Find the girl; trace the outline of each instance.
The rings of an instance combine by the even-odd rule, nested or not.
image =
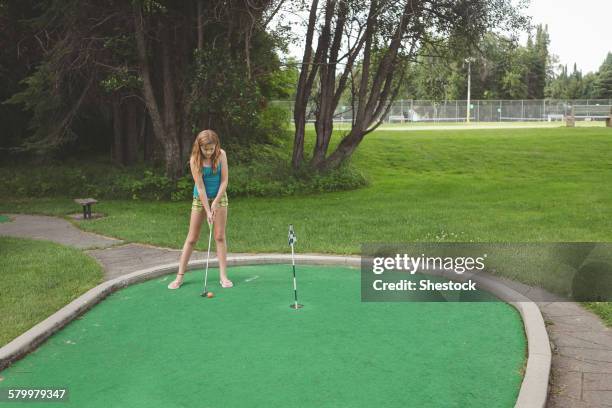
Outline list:
[[[214,224],[214,236],[216,243],[216,250],[220,272],[220,283],[223,288],[230,288],[234,284],[227,278],[226,259],[227,253],[225,231],[227,216],[228,199],[226,192],[228,181],[228,169],[226,153],[220,148],[219,137],[213,130],[204,130],[198,134],[193,144],[190,161],[190,167],[195,182],[189,231],[180,257],[179,268],[176,279],[168,285],[168,289],[178,289],[182,284],[187,264],[200,235],[201,226],[205,215],[209,225]]]

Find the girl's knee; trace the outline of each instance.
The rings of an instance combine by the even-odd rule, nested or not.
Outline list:
[[[226,239],[224,234],[215,234],[215,236],[214,238],[217,244],[221,244],[225,243],[225,239]]]
[[[198,240],[197,238],[187,238],[186,243],[190,246],[194,247],[197,244]]]

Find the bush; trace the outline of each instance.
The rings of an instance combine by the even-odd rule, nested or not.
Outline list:
[[[0,168],[0,195],[7,197],[44,197],[63,196],[76,197],[91,196],[99,198],[134,199],[147,199],[160,200],[170,198],[171,194],[175,189],[171,181],[158,170],[150,168],[140,168],[122,169],[112,165],[83,163],[67,165],[45,165],[43,172],[40,166],[30,166],[24,165]]]
[[[365,186],[367,182],[363,175],[348,164],[338,169],[323,173],[312,171],[303,171],[295,175],[286,161],[276,163],[275,168],[254,163],[232,168],[231,181],[228,187],[228,194],[235,196],[286,196],[300,194],[307,194],[356,189]]]
[[[23,165],[0,168],[0,196],[5,197],[41,197],[66,196],[72,198],[90,196],[95,198],[108,199],[186,200],[191,198],[194,184],[191,174],[187,174],[174,183],[164,175],[162,169],[143,167],[122,168],[108,164],[93,164],[89,163],[63,165],[44,165],[44,172],[39,166]],[[295,176],[286,158],[271,146],[261,145],[242,152],[253,159],[249,162],[230,165],[230,182],[228,186],[228,194],[233,197],[242,196],[283,196],[355,189],[364,186],[367,182],[363,175],[347,164],[339,169],[324,173],[303,170]]]

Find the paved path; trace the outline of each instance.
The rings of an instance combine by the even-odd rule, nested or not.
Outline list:
[[[549,393],[549,407],[577,408],[596,407],[612,407],[612,330],[604,326],[599,318],[576,303],[556,303],[538,304],[546,322],[553,353],[552,358],[551,385]]]
[[[8,216],[14,221],[10,222],[0,223],[0,235],[27,238],[50,240],[65,245],[75,247],[81,249],[102,248],[120,244],[124,241],[95,234],[82,231],[73,226],[70,222],[60,218],[46,216],[32,215],[9,214]]]
[[[612,330],[605,327],[599,318],[576,303],[566,302],[538,303],[547,324],[547,329],[552,345],[553,353],[550,392],[547,406],[553,408],[569,408],[612,407]],[[79,230],[67,221],[56,217],[21,215],[9,215],[14,221],[7,223],[0,223],[0,235],[44,239],[86,250],[88,254],[98,260],[105,269],[104,276],[106,280],[141,269],[156,265],[177,262],[181,251],[138,244],[124,244],[122,241]],[[191,259],[202,259],[206,255],[197,251]]]
[[[123,245],[109,248],[86,251],[87,253],[99,261],[105,270],[104,275],[106,280],[113,279],[121,275],[159,265],[174,263],[179,261],[180,254],[179,250],[161,248],[139,244],[130,243]],[[201,259],[202,254],[197,252],[192,255],[191,260]]]

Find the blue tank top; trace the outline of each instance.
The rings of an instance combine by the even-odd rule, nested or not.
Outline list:
[[[205,188],[208,199],[214,199],[218,193],[220,185],[221,177],[221,163],[219,163],[217,172],[214,175],[212,167],[202,167],[202,175]],[[196,183],[194,185],[193,196],[199,199],[199,196]]]

